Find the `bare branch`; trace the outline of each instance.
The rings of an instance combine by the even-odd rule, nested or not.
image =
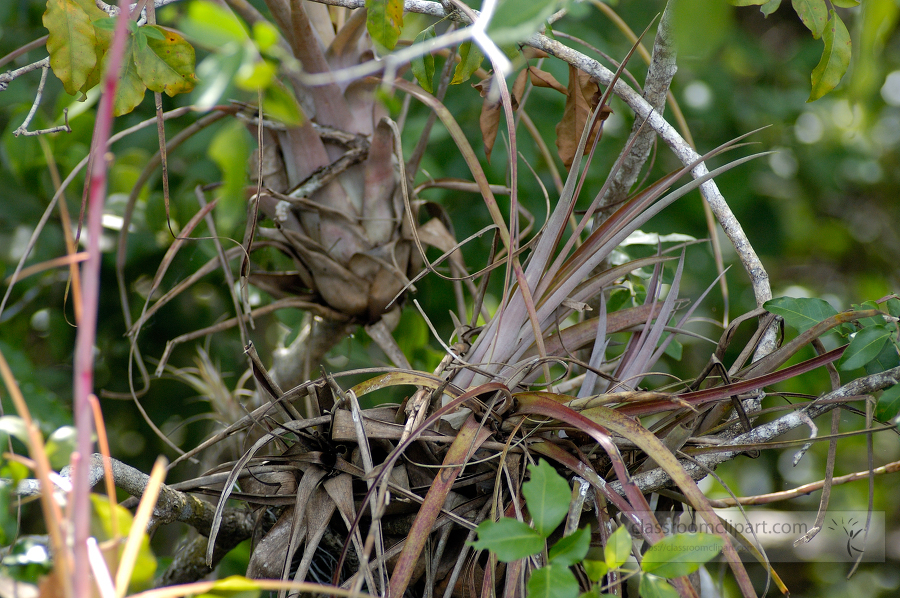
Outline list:
[[[21,76],[40,68],[47,69],[50,65],[49,56],[41,60],[11,71],[0,74],[0,91],[5,91],[8,87],[9,83]]]
[[[72,132],[68,122],[68,108],[63,108],[64,121],[64,125],[33,131],[27,131],[28,127],[32,120],[41,101],[49,67],[43,67],[41,80],[37,90],[35,100],[27,116],[22,125],[13,132],[14,136],[33,136],[64,131],[67,132]]]

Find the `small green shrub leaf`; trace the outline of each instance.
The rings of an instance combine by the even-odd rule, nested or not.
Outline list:
[[[568,536],[563,537],[553,546],[549,552],[549,559],[554,563],[567,566],[583,561],[590,547],[590,540],[591,536],[589,526],[576,531]]]
[[[509,518],[503,518],[498,521],[484,521],[477,527],[478,539],[471,544],[477,550],[489,550],[497,555],[498,560],[509,562],[539,553],[543,549],[545,538],[534,529],[523,522]]]
[[[583,560],[583,566],[589,579],[594,582],[599,582],[610,570],[606,563],[602,561],[590,560]]]
[[[641,574],[639,591],[641,598],[679,598],[678,591],[664,579],[650,574]]]
[[[839,369],[846,371],[856,369],[864,366],[879,355],[892,332],[891,328],[884,325],[876,325],[867,327],[855,334],[845,352]]]
[[[194,73],[195,61],[194,48],[180,35],[171,30],[152,25],[140,27],[139,32],[148,38],[145,47],[135,49],[134,60],[137,73],[148,89],[155,92],[164,92],[171,97],[193,90],[197,80]]]
[[[367,17],[366,21],[367,29],[371,37],[378,43],[390,50],[394,49],[399,39],[403,22],[403,0],[366,0]]]
[[[488,32],[492,40],[499,45],[516,42],[529,37],[541,29],[549,17],[557,11],[563,3],[556,1],[535,2],[534,0],[500,0],[500,1],[488,27]]]
[[[842,8],[852,8],[860,5],[860,0],[832,0],[832,5]]]
[[[411,69],[413,74],[421,87],[429,93],[433,93],[433,80],[435,69],[433,55],[429,52],[415,58],[411,62]],[[420,44],[436,36],[434,26],[432,25],[419,33],[415,39],[415,44]]]
[[[620,526],[609,538],[604,549],[604,556],[608,569],[615,569],[622,566],[626,561],[632,552],[632,539],[625,526]]]
[[[889,387],[884,390],[878,400],[875,414],[876,418],[882,421],[892,421],[900,412],[900,384]]]
[[[571,490],[567,482],[544,460],[540,460],[537,465],[528,467],[532,478],[523,485],[522,491],[525,498],[528,510],[534,520],[535,528],[539,534],[546,538],[563,520],[567,514],[571,498]]]
[[[460,84],[468,80],[471,76],[480,66],[484,58],[478,47],[469,40],[460,45],[459,52],[460,60],[455,69],[451,84]]]
[[[114,102],[114,113],[117,117],[131,112],[144,98],[146,87],[137,71],[134,60],[135,40],[133,36],[129,36],[126,42],[123,58],[121,74]]]
[[[768,301],[763,305],[765,309],[784,318],[786,324],[794,328],[801,333],[822,321],[838,313],[832,306],[822,299],[810,298],[779,297]]]
[[[828,10],[824,0],[792,0],[792,6],[803,23],[812,33],[814,38],[818,39],[824,32],[826,25]]]
[[[649,548],[642,558],[641,567],[644,572],[667,578],[672,578],[687,575],[695,571],[704,563],[715,557],[721,550],[724,544],[723,538],[717,535],[705,533],[682,533],[671,536],[667,536]]]
[[[812,88],[810,96],[807,102],[812,102],[824,96],[838,85],[849,67],[851,56],[851,38],[845,25],[836,12],[832,9],[823,37],[825,45],[822,57],[819,63],[813,71],[811,76]]]
[[[550,564],[534,571],[527,585],[527,598],[577,598],[579,594],[579,586],[577,580],[571,570],[566,566],[555,563]]]
[[[900,357],[896,346],[890,342],[886,342],[877,356],[865,364],[866,373],[870,375],[880,373],[895,367],[900,366]]]
[[[886,304],[888,313],[895,317],[900,317],[900,299],[892,298],[887,300]]]

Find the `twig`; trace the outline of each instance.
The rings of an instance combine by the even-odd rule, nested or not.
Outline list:
[[[37,109],[40,104],[46,82],[49,67],[43,67],[42,72],[41,79],[35,95],[35,99],[31,108],[22,125],[13,132],[14,136],[34,136],[63,131],[68,132],[72,132],[68,122],[68,108],[63,109],[64,120],[65,124],[63,125],[35,131],[27,131],[28,127],[36,113]]]
[[[8,84],[17,78],[32,71],[42,68],[44,69],[49,68],[50,64],[49,56],[41,60],[11,71],[0,74],[0,91],[4,91],[8,88]]]
[[[46,44],[48,38],[47,34],[22,46],[0,58],[0,66],[3,66],[21,56],[33,50],[43,46]]]

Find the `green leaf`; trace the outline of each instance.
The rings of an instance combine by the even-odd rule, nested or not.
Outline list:
[[[632,551],[632,539],[628,531],[624,526],[620,526],[609,538],[604,549],[604,558],[609,569],[615,569],[622,566],[626,562]]]
[[[126,42],[123,58],[121,76],[117,88],[116,96],[113,104],[115,116],[120,116],[131,112],[144,98],[146,87],[136,69],[134,60],[135,42],[134,37],[130,36]],[[109,59],[107,55],[104,63]]]
[[[183,19],[179,22],[179,28],[196,42],[206,47],[219,50],[228,45],[242,45],[250,38],[246,26],[231,11],[208,0],[198,0],[188,4],[187,18]]]
[[[893,331],[892,329],[884,325],[872,325],[856,333],[844,353],[839,368],[844,371],[856,369],[864,366],[878,356]]]
[[[217,164],[223,175],[224,185],[219,189],[221,200],[215,212],[219,235],[232,235],[238,221],[242,219],[246,212],[246,201],[244,195],[244,188],[247,182],[246,166],[250,155],[250,138],[246,129],[240,121],[234,120],[223,126],[211,141],[207,153]]]
[[[766,17],[775,12],[780,6],[782,0],[770,0],[762,5],[760,9],[763,15]]]
[[[292,126],[297,126],[303,122],[304,116],[300,106],[296,98],[277,80],[273,80],[271,85],[266,88],[263,95],[263,108],[266,115],[287,125]]]
[[[536,466],[528,466],[532,478],[522,486],[522,490],[529,512],[534,520],[535,528],[539,534],[547,538],[566,516],[571,499],[571,490],[567,482],[544,460],[540,460]]]
[[[818,39],[825,30],[828,11],[824,0],[792,0],[792,5],[795,11],[803,23],[812,33],[814,38]]]
[[[866,373],[869,375],[880,373],[895,367],[900,366],[900,357],[896,346],[891,342],[886,342],[877,356],[873,359],[865,364]]]
[[[884,390],[878,400],[875,412],[875,417],[882,421],[892,421],[900,412],[900,384],[889,387]]]
[[[45,445],[45,449],[51,465],[56,470],[60,470],[69,463],[71,454],[76,449],[76,431],[74,426],[62,426],[54,431],[48,438]]]
[[[641,598],[679,598],[679,594],[676,589],[672,586],[664,579],[651,574],[641,573],[639,591]]]
[[[892,298],[887,300],[886,305],[888,313],[892,316],[896,317],[900,317],[900,299]]]
[[[810,298],[779,297],[766,302],[763,307],[770,312],[784,318],[786,324],[794,328],[801,333],[822,321],[838,313],[832,306],[822,299]]]
[[[529,37],[541,29],[549,17],[557,11],[564,2],[554,1],[514,0],[500,0],[488,26],[487,32],[493,41],[499,45],[518,42]]]
[[[0,432],[13,437],[23,443],[26,447],[30,445],[29,436],[25,421],[19,416],[8,415],[0,417]]]
[[[764,4],[770,0],[729,0],[729,3],[735,6],[749,6],[760,5]]]
[[[478,47],[469,40],[460,45],[459,50],[460,61],[457,65],[455,69],[451,84],[460,84],[468,80],[475,71],[479,68],[484,57]]]
[[[504,562],[509,562],[539,553],[543,549],[545,540],[537,531],[523,522],[509,518],[503,518],[498,521],[484,521],[477,527],[478,539],[472,543],[472,547],[477,550],[489,550],[497,555],[498,559]]]
[[[195,62],[194,48],[180,35],[171,30],[152,25],[139,28],[145,34],[152,33],[146,41],[146,48],[135,48],[134,59],[137,74],[148,89],[155,92],[164,92],[171,97],[181,93],[191,92],[198,81],[194,72]]]
[[[235,84],[242,89],[250,91],[267,88],[274,79],[277,71],[276,66],[270,61],[265,59],[257,60],[253,60],[249,53],[244,57],[252,59],[250,61],[246,61],[242,64],[235,77]]]
[[[860,5],[860,0],[832,0],[832,5],[842,8],[852,8]]]
[[[577,598],[579,594],[579,586],[577,580],[571,570],[567,566],[551,563],[546,566],[536,570],[532,574],[527,584],[527,598]]]
[[[394,49],[399,39],[403,22],[403,0],[366,0],[367,17],[366,22],[367,30],[373,40],[390,50]]]
[[[695,571],[704,563],[715,557],[721,550],[724,544],[723,538],[715,534],[701,533],[682,533],[671,536],[667,536],[649,548],[642,559],[641,567],[644,572],[667,578],[672,578],[687,575]]]
[[[832,8],[828,23],[823,36],[825,45],[822,57],[819,63],[813,71],[811,76],[812,88],[810,96],[807,102],[812,102],[824,96],[838,85],[849,66],[851,55],[851,40],[848,30],[836,12]]]
[[[50,58],[50,65],[55,75],[60,79],[67,93],[74,96],[84,86],[89,74],[94,68],[98,61],[95,49],[97,38],[91,16],[74,0],[48,0],[47,9],[43,16],[43,24],[48,30],[47,48]]]
[[[599,582],[610,570],[606,562],[585,559],[582,563],[586,573],[589,579],[594,582]]]
[[[433,55],[429,52],[415,58],[411,62],[411,69],[419,84],[426,92],[433,93],[433,80],[435,69]],[[433,24],[418,34],[415,39],[414,44],[420,44],[436,36]]]
[[[256,598],[263,592],[255,581],[242,576],[231,576],[217,581],[208,592],[195,597],[198,598]]]
[[[113,538],[112,518],[116,517],[118,530],[122,534],[128,534],[133,522],[131,512],[115,503],[110,510],[110,503],[106,496],[91,493],[90,497],[92,506],[91,534],[101,541],[105,541]],[[152,582],[157,566],[157,561],[150,547],[149,538],[144,530],[142,537],[138,554],[128,586],[134,591],[147,588]]]
[[[253,38],[258,47],[261,52],[266,52],[271,48],[277,44],[279,36],[278,30],[269,22],[264,20],[253,23]]]
[[[583,561],[590,547],[590,542],[591,536],[589,526],[576,531],[568,536],[563,537],[553,546],[549,552],[549,558],[551,562],[567,566]]]

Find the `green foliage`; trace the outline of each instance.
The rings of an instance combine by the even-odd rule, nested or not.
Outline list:
[[[91,533],[100,542],[112,540],[119,541],[114,535],[113,517],[115,520],[117,528],[121,536],[127,536],[131,529],[133,521],[132,514],[126,509],[114,503],[110,509],[110,501],[106,496],[91,494],[92,515],[91,524]],[[150,547],[149,538],[146,532],[142,532],[142,539],[130,580],[129,587],[134,591],[147,588],[151,585],[157,566],[157,561]],[[121,543],[118,548],[120,556],[125,544]]]
[[[782,317],[787,325],[802,333],[822,321],[838,313],[828,302],[817,298],[778,297],[768,301],[764,305],[766,310]]]
[[[366,0],[367,17],[366,22],[367,29],[373,40],[390,50],[394,49],[399,39],[403,23],[403,0]]]
[[[425,53],[411,60],[411,69],[419,84],[426,92],[433,93],[433,79],[435,70],[434,61],[434,56],[430,53]],[[415,39],[416,44],[422,43],[430,39],[435,38],[435,30],[433,25],[428,27],[418,34]]]
[[[527,38],[541,29],[549,17],[568,4],[568,0],[561,0],[538,2],[531,0],[500,0],[490,22],[487,31],[493,41],[499,45],[514,43]]]
[[[478,528],[478,539],[471,545],[477,550],[491,550],[500,561],[509,562],[539,554],[549,536],[565,518],[571,497],[568,484],[546,461],[541,460],[537,465],[529,466],[530,480],[521,487],[528,510],[535,523],[534,529],[521,521],[505,517],[497,521],[483,521]],[[586,558],[590,547],[590,529],[586,527],[560,539],[550,548],[546,565],[533,571],[527,585],[527,598],[576,598],[579,594],[579,584],[569,567],[581,563],[589,579],[596,584],[585,596],[599,596],[602,578],[611,571],[622,569],[632,551],[632,539],[625,527],[619,527],[609,538],[604,549],[604,562]],[[716,556],[724,546],[724,540],[717,535],[704,533],[684,533],[666,537],[649,548],[643,557],[641,567],[641,596],[679,596],[666,579],[688,575]]]
[[[81,95],[83,100],[87,91],[99,83],[107,62],[107,55],[116,21],[87,0],[48,0],[43,22],[49,32],[47,45],[52,69],[70,95]],[[146,89],[156,92],[164,92],[170,96],[191,91],[197,82],[194,72],[194,49],[176,32],[153,25],[138,26],[132,21],[128,21],[128,39],[126,43],[119,87],[114,103],[114,112],[117,117],[132,111],[142,100]]]
[[[823,35],[825,46],[821,60],[811,74],[812,90],[808,102],[814,101],[824,96],[838,85],[849,67],[851,56],[851,41],[849,32],[837,13],[832,9],[829,13],[829,19]]]
[[[470,41],[468,41],[460,45],[459,51],[460,61],[457,65],[450,83],[454,85],[460,84],[468,80],[472,75],[480,66],[484,58],[484,56],[475,44]]]

